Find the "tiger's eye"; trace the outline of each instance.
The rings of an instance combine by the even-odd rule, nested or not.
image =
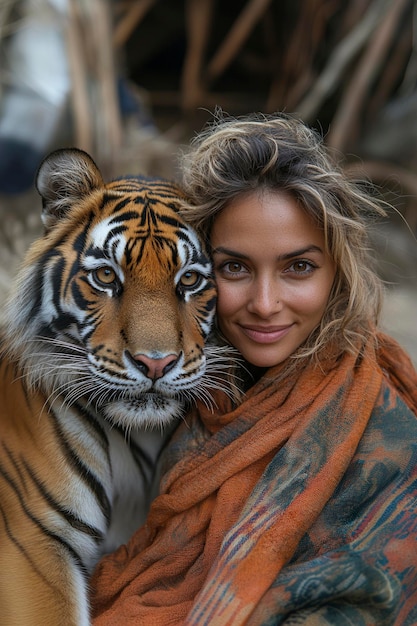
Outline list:
[[[105,285],[109,285],[115,282],[116,278],[116,274],[114,270],[108,266],[104,266],[98,268],[94,271],[95,277],[97,281]]]
[[[197,271],[189,271],[185,272],[181,277],[179,282],[182,286],[187,287],[192,287],[196,285],[199,281],[200,279],[200,275]]]

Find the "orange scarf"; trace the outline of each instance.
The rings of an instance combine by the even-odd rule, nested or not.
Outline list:
[[[311,564],[328,550],[352,548],[353,530],[363,523],[369,524],[368,510],[335,532],[338,501],[335,493],[359,457],[371,467],[385,445],[386,431],[395,415],[404,416],[417,439],[417,421],[409,409],[417,413],[417,375],[407,357],[391,339],[381,337],[380,367],[371,348],[360,359],[348,354],[340,362],[328,364],[327,371],[311,366],[304,367],[296,377],[276,385],[273,368],[249,391],[240,405],[234,409],[221,393],[216,396],[217,407],[214,412],[201,405],[178,427],[168,449],[166,462],[170,468],[162,480],[161,494],[152,505],[146,525],[137,532],[128,544],[100,562],[91,583],[95,626],[142,624],[162,626],[185,624],[218,626],[268,623],[271,617],[297,610],[290,588],[278,584],[296,562]],[[398,457],[388,448],[382,452],[383,463],[392,454],[392,463],[403,463],[402,471],[409,472],[406,448]],[[378,415],[388,415],[390,409],[393,413],[381,427]],[[375,424],[364,439],[364,434],[373,415]],[[375,529],[381,527],[380,518],[375,513]],[[357,452],[363,437],[366,450]],[[364,465],[364,484],[370,482]],[[405,433],[406,441],[413,433]]]

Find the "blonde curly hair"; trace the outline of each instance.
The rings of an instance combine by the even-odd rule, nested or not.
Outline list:
[[[256,190],[283,190],[290,194],[323,231],[327,250],[336,265],[336,276],[321,323],[294,356],[317,356],[330,342],[337,347],[338,352],[357,350],[375,333],[381,307],[383,289],[381,280],[373,268],[374,260],[369,244],[368,233],[369,222],[385,214],[381,203],[377,201],[365,186],[349,180],[325,146],[322,137],[299,120],[286,114],[266,115],[255,114],[235,119],[217,110],[212,122],[192,140],[190,150],[184,153],[181,158],[182,182],[188,201],[182,208],[183,215],[206,241],[210,251],[210,231],[217,214],[236,196]]]

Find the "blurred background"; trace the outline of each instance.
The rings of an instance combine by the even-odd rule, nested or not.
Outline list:
[[[32,185],[41,158],[57,147],[76,146],[90,152],[106,178],[135,172],[177,178],[177,155],[211,116],[216,106],[235,116],[256,111],[270,113],[283,110],[296,115],[321,132],[350,177],[372,181],[378,194],[392,205],[385,220],[373,228],[371,235],[380,272],[388,287],[382,325],[406,347],[417,365],[417,4],[416,0],[175,0],[0,0],[0,305],[4,300],[14,273],[29,243],[40,233],[40,200]]]

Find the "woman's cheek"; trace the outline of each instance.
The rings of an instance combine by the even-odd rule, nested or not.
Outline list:
[[[242,291],[237,284],[224,281],[217,281],[217,288],[218,292],[217,297],[217,311],[218,315],[228,315],[239,309],[243,305],[244,299]]]

